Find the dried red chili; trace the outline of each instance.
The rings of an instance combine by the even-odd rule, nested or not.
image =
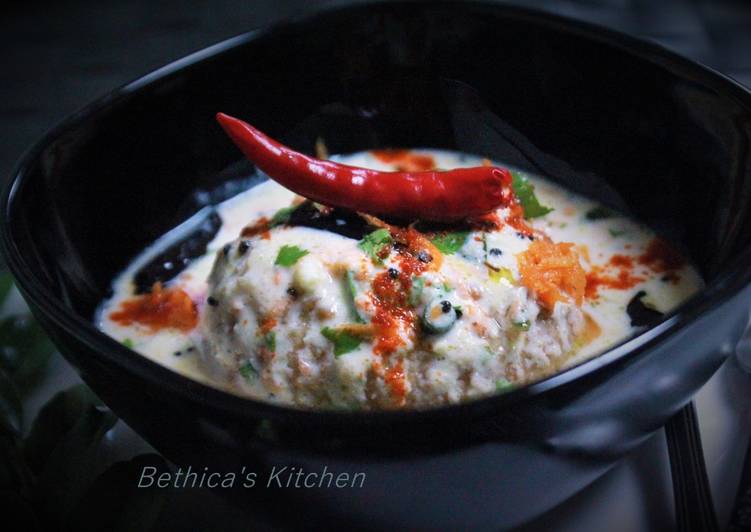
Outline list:
[[[447,171],[385,172],[355,167],[314,158],[294,151],[275,141],[244,121],[219,112],[217,119],[224,130],[250,161],[270,177],[292,191],[319,203],[398,219],[452,222],[488,213],[506,203],[514,195],[510,192],[512,179],[508,170],[489,166],[456,169]]]

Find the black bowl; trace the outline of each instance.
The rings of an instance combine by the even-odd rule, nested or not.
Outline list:
[[[751,261],[749,217],[751,94],[731,80],[656,46],[596,27],[530,11],[481,3],[388,3],[331,10],[225,41],[139,79],[75,114],[37,143],[22,160],[3,199],[2,239],[7,261],[34,313],[81,376],[117,414],[176,464],[216,470],[258,472],[255,488],[225,491],[255,511],[264,511],[275,520],[308,525],[320,520],[377,528],[397,524],[407,528],[499,527],[521,523],[582,488],[655,431],[705,382],[734,347],[748,320]],[[652,329],[575,368],[511,393],[456,406],[420,411],[360,413],[300,411],[236,397],[186,379],[133,352],[97,331],[92,316],[113,278],[139,250],[208,201],[214,201],[250,170],[213,120],[218,110],[242,117],[302,151],[311,151],[316,137],[324,136],[332,152],[387,146],[449,147],[490,156],[536,172],[633,214],[681,246],[698,265],[708,287]],[[266,469],[273,466],[367,474],[362,488],[266,488]]]

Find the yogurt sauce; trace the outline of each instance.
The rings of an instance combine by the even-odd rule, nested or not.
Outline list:
[[[538,177],[528,176],[540,203],[553,208],[548,214],[527,221],[532,228],[546,233],[552,241],[573,243],[587,276],[586,296],[581,306],[582,313],[596,324],[600,332],[565,357],[559,357],[542,370],[531,372],[521,382],[541,377],[599,354],[637,332],[626,307],[641,292],[645,292],[640,301],[653,311],[667,313],[700,289],[703,283],[696,270],[677,256],[647,228],[634,221],[605,209],[592,201]],[[238,393],[284,402],[295,402],[295,398],[287,393],[265,394],[256,386],[247,386],[239,379],[207,366],[206,359],[199,354],[200,339],[195,332],[189,334],[173,328],[150,329],[137,323],[126,324],[111,317],[135,294],[134,275],[166,246],[166,241],[160,240],[140,254],[113,282],[113,296],[102,304],[97,314],[97,325],[102,331],[155,361],[193,379]],[[244,227],[263,217],[269,218],[295,201],[296,195],[269,180],[226,201],[216,208],[223,223],[204,255],[192,261],[184,271],[168,283],[168,287],[179,287],[196,303],[199,313],[207,312],[207,282],[216,258],[225,244],[236,240]],[[492,265],[519,279],[519,269],[516,256],[527,248],[530,242],[502,233],[513,229],[505,228],[499,234],[488,234],[487,241],[469,238],[458,253],[470,263],[475,259],[480,264],[485,253],[494,246],[494,238],[503,250]],[[308,246],[320,253],[344,253],[353,246],[343,237],[315,229],[293,228],[297,233],[284,233],[275,238],[288,239],[290,234],[302,234]],[[417,157],[431,158],[438,169],[478,166],[483,163],[479,157],[438,150],[410,150]],[[373,151],[331,158],[351,165],[389,171],[397,169],[398,163]],[[454,402],[467,397],[446,392],[450,396],[437,402]]]

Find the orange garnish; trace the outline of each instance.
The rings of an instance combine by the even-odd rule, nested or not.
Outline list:
[[[145,326],[153,333],[165,328],[173,328],[187,332],[193,329],[198,323],[198,312],[194,302],[186,292],[178,288],[169,288],[165,289],[157,281],[152,288],[150,293],[122,302],[119,310],[110,314],[110,318],[114,321],[125,326],[137,323]]]
[[[522,283],[535,294],[546,309],[552,310],[556,302],[572,299],[577,305],[581,305],[586,285],[586,277],[573,244],[569,243],[561,243],[557,244],[540,239],[533,242],[526,251],[519,254],[517,258]]]

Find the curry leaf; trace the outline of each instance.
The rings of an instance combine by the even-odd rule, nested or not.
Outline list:
[[[443,254],[453,254],[463,247],[467,239],[469,232],[467,231],[459,231],[455,232],[441,233],[433,237],[431,241]]]
[[[338,330],[327,327],[324,327],[321,331],[322,335],[334,344],[334,355],[337,357],[355,350],[361,345],[361,339],[345,331]]]
[[[285,267],[289,267],[293,265],[301,258],[309,253],[308,251],[296,246],[285,245],[280,248],[276,259],[275,264]]]
[[[385,228],[381,228],[368,234],[359,242],[358,247],[361,249],[376,262],[381,263],[382,260],[380,256],[384,249],[392,243],[392,238],[389,230]]]
[[[530,219],[540,217],[546,215],[554,209],[541,205],[534,191],[534,186],[529,181],[526,176],[519,172],[511,172],[512,176],[512,187],[523,209],[525,218]]]

